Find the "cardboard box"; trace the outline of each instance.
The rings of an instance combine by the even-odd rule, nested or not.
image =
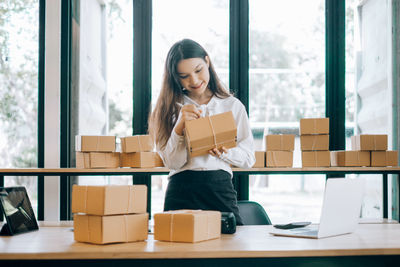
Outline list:
[[[265,156],[266,152],[264,151],[255,151],[255,155],[256,161],[254,165],[253,164],[253,168],[261,168],[265,167]]]
[[[237,138],[237,130],[235,121],[232,112],[227,112],[211,116],[185,122],[185,136],[189,153],[191,157],[199,156],[208,154],[209,150],[216,147],[220,148],[223,146],[228,149],[236,146]]]
[[[133,136],[125,137],[120,138],[121,142],[121,151],[125,153],[140,152],[146,152],[153,151],[154,147],[154,143],[150,135],[137,135]]]
[[[118,152],[76,152],[76,168],[80,169],[103,168],[118,168],[120,165],[120,153]]]
[[[91,136],[77,135],[75,138],[75,150],[81,152],[115,152],[116,144],[115,139],[117,138],[114,136]]]
[[[85,186],[73,185],[72,190],[72,205],[71,203],[72,213],[83,213],[91,215],[114,215],[119,214],[142,213],[147,212],[147,185],[117,185],[95,186]]]
[[[376,151],[383,151],[387,150],[388,146],[387,144],[388,142],[388,136],[386,135],[373,135],[362,134],[362,135],[351,136],[351,142],[352,150],[357,150]]]
[[[305,119],[300,119],[300,135],[322,134],[329,134],[329,118],[303,118]]]
[[[99,216],[78,214],[74,215],[74,239],[79,242],[85,242],[97,244],[102,244],[124,242],[128,242],[143,241],[147,239],[148,235],[148,213],[142,214],[117,215],[111,216]]]
[[[329,167],[330,165],[330,151],[302,151],[302,167]]]
[[[266,139],[266,150],[269,151],[293,151],[294,147],[295,135],[289,134],[280,134],[276,135],[267,135],[265,141]]]
[[[335,166],[352,167],[370,166],[370,152],[368,151],[331,151],[331,166]]]
[[[398,151],[371,151],[371,166],[374,167],[393,166],[398,166]]]
[[[301,150],[304,151],[324,151],[329,150],[329,135],[302,135],[300,136]]]
[[[218,211],[190,210],[178,210],[176,211],[172,211],[154,214],[154,239],[162,241],[186,242],[190,242],[192,243],[212,239],[219,238],[221,234],[221,213]]]
[[[137,152],[133,153],[121,153],[121,167],[127,167],[144,168],[163,167],[164,165],[162,160],[158,154],[157,152]]]
[[[293,152],[291,151],[266,151],[266,167],[292,167],[293,163]]]

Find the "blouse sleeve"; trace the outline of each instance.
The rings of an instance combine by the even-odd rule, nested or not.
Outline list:
[[[184,136],[179,136],[175,131],[175,129],[173,129],[170,137],[164,149],[157,148],[157,151],[164,163],[164,165],[170,169],[176,170],[181,168],[187,161],[187,151],[185,143]]]
[[[249,122],[244,106],[241,104],[238,112],[236,121],[237,125],[237,146],[228,150],[227,153],[221,154],[220,158],[231,165],[236,166],[242,168],[251,168],[255,163],[254,141]]]

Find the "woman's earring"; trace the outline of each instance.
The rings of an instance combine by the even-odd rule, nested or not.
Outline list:
[[[182,86],[182,91],[185,91],[187,89],[183,87]]]

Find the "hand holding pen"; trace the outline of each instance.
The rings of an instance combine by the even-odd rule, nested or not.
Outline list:
[[[180,114],[178,120],[178,121],[175,127],[175,131],[178,135],[182,136],[183,135],[183,131],[185,127],[185,121],[197,119],[201,117],[201,113],[202,111],[197,108],[194,104],[183,105],[179,103],[175,103],[180,107],[181,107]]]

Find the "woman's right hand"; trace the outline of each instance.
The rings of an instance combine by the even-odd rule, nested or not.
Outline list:
[[[175,132],[179,135],[181,136],[183,135],[183,131],[185,127],[185,121],[188,121],[200,118],[201,116],[201,112],[202,110],[197,109],[197,107],[193,104],[187,104],[189,105],[185,105],[181,108],[180,113],[177,124],[175,128]]]

